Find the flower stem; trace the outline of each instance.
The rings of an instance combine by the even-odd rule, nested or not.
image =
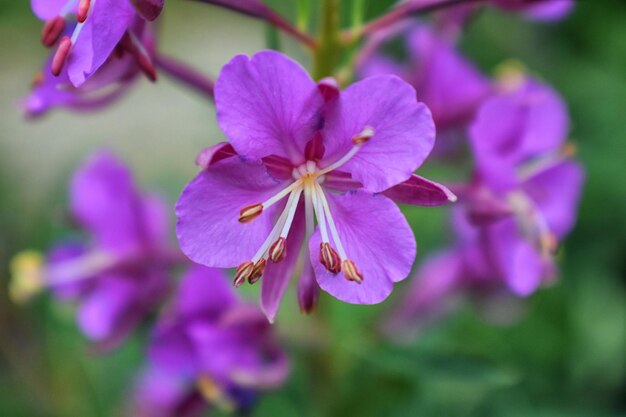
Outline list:
[[[384,15],[371,21],[360,28],[356,30],[352,30],[341,35],[345,42],[352,43],[357,41],[364,36],[369,35],[377,31],[390,26],[407,17],[428,13],[443,9],[460,5],[487,1],[485,0],[426,0],[421,2],[415,1],[410,1],[402,4],[396,7]]]
[[[156,66],[159,68],[171,77],[198,92],[214,100],[214,84],[213,80],[196,70],[173,58],[162,55],[156,55],[154,59]]]
[[[314,61],[313,75],[316,80],[332,75],[338,63],[342,48],[340,36],[340,23],[339,19],[340,5],[340,0],[322,0],[320,31],[318,38],[318,45],[314,53],[313,61]]]

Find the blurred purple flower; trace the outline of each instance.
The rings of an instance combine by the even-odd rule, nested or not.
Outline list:
[[[66,79],[76,88],[80,87],[104,65],[113,58],[115,50],[119,53],[123,51],[132,57],[136,66],[145,72],[149,78],[154,80],[156,76],[149,50],[150,45],[144,44],[144,32],[147,20],[155,20],[163,6],[163,0],[31,0],[32,8],[36,16],[46,22],[42,31],[42,42],[47,46],[58,45],[49,63],[49,72],[58,77],[62,72],[66,72]],[[70,16],[75,16],[77,21],[70,32],[65,30],[67,24],[70,20]]]
[[[513,66],[504,67],[499,82],[499,94],[492,96],[482,104],[469,130],[470,143],[475,160],[477,173],[489,188],[499,191],[505,191],[519,185],[519,171],[523,164],[536,157],[556,151],[564,145],[569,129],[569,119],[565,103],[553,89],[532,79]]]
[[[91,111],[100,109],[109,105],[126,94],[137,79],[141,71],[136,62],[136,58],[120,49],[119,54],[115,53],[108,59],[79,87],[75,87],[70,81],[68,71],[64,69],[58,76],[52,75],[51,68],[54,54],[49,58],[44,67],[33,83],[33,89],[29,96],[22,100],[21,106],[29,117],[38,117],[55,108],[65,108],[74,111]],[[135,25],[130,29],[136,36],[140,37],[149,55],[152,56],[155,50],[153,32],[142,22],[137,21]],[[72,27],[66,32],[71,34]]]
[[[143,195],[135,188],[129,170],[112,155],[106,152],[100,152],[90,156],[74,175],[71,186],[70,201],[72,213],[80,225],[90,235],[90,242],[81,244],[61,244],[51,251],[45,264],[36,277],[26,275],[26,282],[18,276],[12,288],[14,295],[19,298],[43,287],[50,288],[58,298],[79,301],[78,321],[81,329],[89,339],[100,344],[103,348],[115,346],[161,302],[169,287],[168,268],[183,254],[173,253],[166,247],[167,237],[167,207],[161,199],[151,195]]]
[[[288,360],[278,344],[267,321],[258,308],[241,302],[228,285],[226,277],[221,271],[195,265],[183,278],[178,293],[171,310],[155,327],[149,350],[150,363],[145,377],[140,380],[135,399],[137,416],[192,416],[202,412],[207,403],[232,410],[240,410],[251,406],[257,391],[277,388],[282,384],[289,371]]]
[[[458,240],[453,248],[430,258],[417,273],[411,289],[398,308],[394,310],[385,325],[394,330],[409,324],[414,325],[431,316],[440,314],[454,294],[468,292],[485,294],[498,293],[503,289],[516,296],[526,296],[532,293],[544,282],[548,282],[556,275],[553,255],[559,242],[573,227],[583,181],[583,171],[579,164],[570,160],[571,148],[563,145],[568,129],[568,120],[565,106],[553,90],[526,77],[518,77],[512,85],[509,79],[503,92],[489,99],[482,105],[470,130],[471,142],[476,160],[476,176],[470,185],[454,188],[460,197],[461,205],[455,211],[453,225]]]
[[[434,143],[434,126],[428,109],[416,100],[414,88],[394,76],[370,77],[340,92],[334,80],[326,79],[316,84],[298,64],[278,53],[265,51],[251,57],[237,56],[223,68],[215,89],[218,122],[230,141],[203,152],[198,159],[204,169],[184,190],[177,204],[177,234],[183,252],[197,263],[214,267],[237,267],[235,286],[258,281],[262,275],[261,305],[268,318],[273,322],[281,298],[295,269],[303,241],[307,240],[311,255],[302,250],[298,300],[302,309],[308,312],[316,303],[318,286],[341,300],[352,303],[371,304],[383,301],[390,294],[394,283],[407,277],[415,256],[415,240],[406,219],[390,198],[409,204],[438,205],[456,198],[444,187],[412,174],[426,158]],[[314,214],[319,227],[314,231]],[[341,270],[346,280],[337,275]]]
[[[439,148],[443,143],[447,148],[453,141],[453,137],[458,136],[467,126],[481,102],[490,94],[492,88],[489,81],[467,60],[455,49],[452,42],[425,25],[410,25],[378,34],[371,40],[370,51],[363,55],[360,70],[362,77],[383,74],[396,74],[411,84],[417,92],[417,99],[424,102],[432,112],[439,137],[442,141],[438,142]],[[408,31],[406,40],[410,61],[405,64],[399,64],[381,53],[382,45],[392,37]]]

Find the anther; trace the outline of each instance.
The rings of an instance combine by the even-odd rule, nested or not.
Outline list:
[[[563,146],[562,151],[563,156],[567,157],[571,157],[575,156],[577,152],[577,145],[571,142],[568,142]]]
[[[327,241],[320,244],[320,262],[329,272],[337,274],[341,269],[341,262],[340,258],[338,254]]]
[[[542,253],[547,256],[551,256],[555,254],[557,250],[558,246],[558,241],[555,235],[551,233],[547,232],[548,233],[542,233],[539,239],[539,243]]]
[[[251,222],[261,215],[263,211],[263,203],[257,203],[245,207],[240,210],[239,222],[246,224]]]
[[[78,4],[76,16],[79,23],[82,23],[87,19],[90,8],[91,2],[91,0],[80,0],[79,4]]]
[[[278,238],[271,246],[269,250],[269,258],[272,262],[277,263],[284,259],[286,255],[286,239],[283,237]]]
[[[64,17],[58,16],[47,21],[44,25],[42,29],[41,36],[41,41],[46,47],[50,47],[58,41],[62,34],[65,28],[66,23]]]
[[[262,276],[264,272],[267,262],[264,258],[262,258],[255,264],[251,274],[248,278],[248,281],[251,285],[257,282]]]
[[[60,39],[59,45],[52,59],[51,66],[51,71],[54,76],[58,76],[66,62],[70,52],[72,45],[71,40],[69,36],[65,36]]]
[[[364,143],[368,141],[374,136],[375,132],[375,131],[372,127],[368,126],[365,126],[362,131],[356,135],[352,137],[352,140],[353,144],[358,145]]]
[[[246,280],[250,278],[253,273],[255,268],[255,264],[250,261],[246,261],[237,267],[235,276],[233,281],[233,285],[238,288],[244,284]]]
[[[363,280],[363,275],[359,271],[355,263],[351,259],[347,259],[342,262],[341,268],[346,279],[350,281],[356,282],[357,284],[361,284]]]

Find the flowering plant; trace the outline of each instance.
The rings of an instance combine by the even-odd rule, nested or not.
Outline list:
[[[556,90],[518,63],[504,63],[493,78],[462,52],[458,44],[476,16],[486,10],[532,21],[554,22],[567,16],[575,4],[569,0],[406,0],[365,20],[366,1],[352,0],[352,21],[347,25],[346,6],[337,0],[321,0],[317,12],[307,0],[298,0],[296,20],[259,0],[198,0],[216,13],[220,7],[262,21],[268,28],[269,47],[249,55],[232,52],[215,77],[163,52],[161,20],[175,4],[161,0],[31,0],[32,11],[43,23],[41,43],[52,50],[20,107],[31,120],[57,109],[96,113],[115,106],[145,76],[157,90],[163,75],[190,89],[215,107],[215,123],[225,137],[198,150],[196,176],[176,185],[177,202],[141,192],[130,170],[112,150],[94,151],[76,171],[70,184],[69,213],[82,234],[79,239],[64,239],[45,254],[29,250],[13,256],[9,289],[13,302],[23,303],[48,290],[58,305],[75,304],[78,327],[95,353],[113,355],[136,341],[141,352],[122,410],[136,416],[198,416],[209,410],[240,415],[253,412],[269,390],[287,389],[308,363],[315,378],[311,388],[322,398],[330,397],[324,384],[332,380],[346,356],[366,356],[371,349],[383,349],[426,323],[443,325],[454,301],[462,297],[477,300],[478,307],[499,301],[518,306],[534,293],[557,282],[559,247],[575,225],[584,176],[583,166],[576,161],[567,106]],[[369,317],[335,336],[332,324],[347,312],[368,311]],[[421,251],[422,231],[436,228],[443,249],[430,254]],[[430,221],[432,215],[448,219],[453,238],[443,244],[445,226]],[[290,48],[281,48],[279,31],[291,39]],[[294,299],[302,315],[290,315]],[[307,51],[311,60],[298,59]]]

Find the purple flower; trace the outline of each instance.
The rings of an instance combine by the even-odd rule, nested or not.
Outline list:
[[[522,164],[536,157],[559,149],[565,142],[569,128],[569,119],[565,103],[553,89],[526,76],[514,68],[508,68],[499,82],[500,92],[484,102],[469,130],[470,141],[476,164],[476,169],[482,180],[492,189],[499,190],[515,187],[519,181],[518,171]]]
[[[282,384],[289,371],[287,358],[276,342],[270,326],[262,313],[256,307],[241,302],[230,288],[222,271],[195,265],[183,278],[178,292],[171,309],[155,327],[149,350],[150,365],[147,372],[150,377],[141,379],[135,401],[140,412],[133,415],[166,416],[194,415],[206,407],[206,402],[229,409],[241,409],[250,406],[256,391],[275,388]]]
[[[163,0],[32,0],[31,4],[35,15],[46,22],[42,31],[42,42],[47,46],[58,45],[49,63],[50,72],[57,77],[63,72],[67,72],[67,79],[75,87],[80,87],[114,56],[114,50],[124,51],[134,58],[135,65],[154,80],[156,75],[143,34],[147,20],[155,20],[163,6]],[[66,25],[72,15],[75,15],[77,22],[70,34],[64,34]]]
[[[90,240],[84,243],[65,243],[53,248],[41,269],[34,269],[37,260],[28,256],[20,267],[16,268],[17,275],[12,287],[15,298],[25,298],[29,293],[44,287],[49,287],[58,298],[78,301],[78,322],[82,331],[89,339],[106,347],[116,345],[158,305],[168,290],[168,270],[177,255],[170,252],[166,246],[167,238],[167,210],[163,200],[151,195],[143,195],[135,188],[129,170],[112,155],[106,152],[100,152],[91,156],[75,174],[71,186],[70,201],[72,214],[83,229],[88,233]]]
[[[390,294],[394,283],[407,277],[415,256],[415,241],[408,223],[390,197],[409,204],[438,205],[455,199],[446,188],[412,174],[428,155],[434,143],[434,127],[428,108],[416,101],[414,89],[393,75],[368,78],[340,92],[332,80],[326,79],[316,84],[298,64],[278,53],[265,51],[251,57],[237,56],[223,68],[215,89],[218,122],[230,141],[203,152],[198,160],[206,167],[184,190],[177,204],[177,234],[183,252],[197,263],[215,267],[237,267],[235,286],[242,285],[245,280],[254,283],[262,277],[261,305],[270,320],[274,319],[281,298],[298,263],[300,306],[306,312],[314,305],[319,287],[345,302],[369,304],[381,302]],[[311,254],[301,248],[304,240]]]
[[[506,83],[508,89],[486,101],[481,107],[470,130],[470,138],[476,161],[476,176],[469,185],[456,188],[462,203],[455,211],[453,224],[457,237],[455,247],[429,259],[418,272],[412,288],[386,324],[394,328],[440,313],[452,295],[461,292],[499,293],[503,289],[516,296],[526,296],[534,292],[542,283],[551,281],[556,273],[553,256],[559,241],[564,238],[574,225],[583,181],[583,171],[579,164],[570,160],[571,148],[563,145],[568,129],[567,113],[564,104],[552,89],[525,77],[519,77],[514,84]]]
[[[361,66],[361,74],[365,76],[380,74],[394,74],[400,76],[416,88],[417,98],[425,103],[432,112],[438,134],[447,136],[466,127],[480,104],[491,92],[490,82],[468,61],[457,51],[451,42],[425,25],[412,25],[406,39],[410,60],[407,64],[402,65],[386,57],[379,52],[366,55]],[[370,47],[376,50],[390,37],[397,34],[398,30],[394,30],[373,38]],[[405,33],[406,28],[400,30]]]
[[[74,111],[93,111],[109,105],[126,94],[137,79],[141,71],[132,55],[120,50],[121,54],[114,54],[88,79],[79,87],[75,87],[70,81],[68,71],[64,70],[57,76],[53,75],[51,69],[54,53],[48,60],[42,70],[34,81],[32,92],[22,101],[21,106],[28,116],[33,117],[41,116],[51,109],[58,108],[65,108]],[[132,29],[136,35],[141,37],[143,43],[150,56],[154,51],[153,32],[142,23],[138,23]],[[72,27],[66,32],[71,34]]]
[[[511,290],[518,295],[528,295],[538,287],[543,277],[549,277],[553,271],[552,256],[558,241],[564,237],[573,226],[583,178],[582,170],[578,164],[569,160],[572,148],[564,145],[569,128],[567,109],[558,95],[550,88],[522,75],[517,74],[504,79],[505,90],[484,103],[470,129],[470,139],[476,163],[476,178],[464,193],[468,218],[481,229],[481,244],[486,245],[489,259]]]
[[[133,409],[127,414],[137,417],[200,417],[205,410],[207,404],[197,389],[194,381],[184,376],[149,367],[141,372],[137,382],[131,405]]]

